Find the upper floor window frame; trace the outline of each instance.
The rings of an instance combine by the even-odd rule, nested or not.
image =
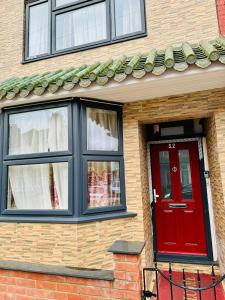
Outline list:
[[[75,0],[70,3],[63,5],[57,6],[56,3],[57,0],[27,0],[25,9],[26,9],[25,23],[24,50],[24,63],[48,58],[65,54],[77,52],[125,41],[134,39],[146,36],[146,21],[145,4],[145,0],[140,0],[140,14],[141,18],[140,22],[141,30],[129,33],[121,34],[116,36],[116,21],[115,4],[117,0]],[[61,49],[57,49],[56,44],[56,18],[61,15],[72,12],[74,12],[80,9],[85,8],[96,5],[101,3],[105,3],[106,9],[106,19],[105,23],[106,27],[106,36],[102,39],[97,40],[99,41],[93,41],[82,44]],[[29,38],[30,34],[29,30],[30,26],[30,12],[31,8],[44,3],[48,3],[48,10],[49,8],[48,17],[48,31],[47,35],[48,39],[48,50],[44,53],[30,56],[29,51]]]

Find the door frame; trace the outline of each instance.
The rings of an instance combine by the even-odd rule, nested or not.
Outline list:
[[[205,160],[207,161],[204,156],[207,155],[206,151],[203,152],[203,147],[202,138],[198,137],[193,138],[170,139],[166,140],[150,141],[147,144],[147,152],[148,170],[149,190],[150,204],[152,211],[152,233],[153,241],[154,261],[163,261],[184,262],[207,263],[213,262],[216,258],[216,253],[213,253],[213,248],[214,250],[216,245],[212,246],[212,232],[214,232],[214,220],[211,213],[209,215],[209,201],[210,195],[207,194],[210,192],[206,182],[205,171],[209,171],[205,167]],[[166,254],[158,254],[157,250],[156,229],[155,216],[153,194],[152,171],[151,158],[151,145],[158,144],[173,143],[186,142],[190,142],[194,141],[198,143],[198,149],[200,168],[200,173],[202,194],[203,208],[205,226],[206,238],[207,255],[206,257],[190,255],[186,255],[174,254],[170,255]],[[210,205],[211,210],[213,205]],[[213,240],[215,243],[215,238]]]

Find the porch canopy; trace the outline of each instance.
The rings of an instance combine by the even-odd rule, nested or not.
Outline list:
[[[89,65],[83,64],[83,65],[63,70],[49,71],[46,73],[23,77],[12,77],[0,83],[0,107],[15,105],[15,99],[17,104],[69,97],[87,97],[98,98],[118,102],[126,102],[149,99],[159,97],[210,89],[225,87],[225,37],[219,37],[210,41],[203,41],[193,44],[186,42],[169,46],[165,50],[150,49],[148,53],[140,53],[130,56],[125,55],[119,58],[113,59],[111,58],[103,62],[95,62]]]

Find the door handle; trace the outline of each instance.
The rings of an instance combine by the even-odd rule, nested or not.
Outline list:
[[[158,200],[159,196],[156,191],[156,189],[153,189],[154,201],[156,204],[157,202],[157,198]]]
[[[183,203],[169,203],[169,208],[186,208],[187,206],[187,204]]]

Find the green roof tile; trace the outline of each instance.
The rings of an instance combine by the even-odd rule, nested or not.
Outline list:
[[[147,53],[143,54],[139,53],[129,57],[124,55],[120,58],[115,59],[110,58],[104,62],[96,62],[90,65],[83,64],[82,66],[74,67],[65,70],[49,71],[42,74],[36,74],[31,76],[21,77],[12,77],[0,83],[0,99],[7,99],[9,100],[20,97],[26,97],[33,94],[39,96],[47,92],[54,94],[60,89],[69,90],[78,87],[86,88],[95,83],[101,86],[105,85],[111,80],[118,82],[124,81],[127,77],[131,76],[137,79],[147,76],[161,75],[168,69],[173,69],[177,71],[185,71],[189,66],[194,64],[198,67],[203,68],[207,67],[216,61],[225,64],[225,37],[222,36],[210,41],[201,41],[195,44],[191,44],[187,42],[168,46],[165,50],[150,49]]]

